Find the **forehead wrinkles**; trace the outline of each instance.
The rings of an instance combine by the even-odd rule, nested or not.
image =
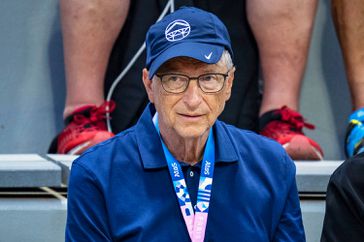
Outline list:
[[[163,73],[163,72],[176,71],[183,69],[187,67],[191,68],[194,70],[201,69],[211,71],[216,70],[216,68],[224,65],[221,60],[218,63],[214,64],[207,64],[198,60],[188,57],[177,57],[172,59],[171,59],[166,62],[159,68],[158,72]]]

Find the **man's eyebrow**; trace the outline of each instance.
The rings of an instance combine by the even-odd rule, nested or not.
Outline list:
[[[161,71],[157,73],[164,74],[169,74],[167,73],[175,74],[190,75],[189,73],[185,71],[181,71],[177,69],[169,68],[168,69],[166,68],[165,70],[161,70]],[[205,70],[201,70],[201,73],[197,75],[194,76],[196,77],[202,75],[208,74],[211,73],[222,73],[224,72],[219,70],[213,69],[207,69]]]

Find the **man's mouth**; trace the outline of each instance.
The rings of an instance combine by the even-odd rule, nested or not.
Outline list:
[[[197,119],[203,116],[202,114],[184,114],[180,113],[179,115],[183,117],[183,118],[190,119],[190,120]]]

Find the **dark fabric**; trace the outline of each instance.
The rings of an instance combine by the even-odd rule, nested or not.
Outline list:
[[[231,99],[228,101],[224,111],[220,117],[221,120],[234,125],[240,128],[256,130],[258,125],[258,111],[260,103],[260,95],[258,89],[258,53],[255,41],[248,24],[245,12],[245,1],[237,1],[229,0],[225,1],[215,0],[197,0],[193,1],[179,0],[175,2],[176,8],[183,5],[195,6],[214,13],[222,20],[227,27],[231,37],[234,54],[234,62],[236,66],[235,79],[232,91]],[[158,18],[165,6],[167,0],[135,0],[131,2],[129,14],[125,24],[116,42],[111,55],[106,75],[105,92],[106,94],[115,79],[126,66],[137,51],[144,41],[147,30]],[[117,105],[115,110],[112,115],[112,123],[113,131],[117,133],[135,124],[148,101],[143,85],[141,74],[142,70],[145,65],[145,51],[125,77],[121,80],[114,93],[112,99],[116,101]]]
[[[121,72],[128,64],[145,40],[145,35],[149,27],[157,20],[165,5],[165,0],[163,4],[155,0],[133,0],[131,3],[128,16],[121,32],[115,44],[111,54],[105,80],[105,93],[107,93],[113,82]],[[148,101],[142,80],[142,69],[144,68],[146,56],[144,51],[126,75],[121,81],[115,90],[112,98],[116,103],[116,108],[112,114],[112,126],[115,134],[133,125],[137,120]]]
[[[275,109],[264,113],[259,119],[259,130],[263,130],[266,125],[270,122],[274,120],[281,120],[281,115],[276,113],[276,111],[279,109]]]
[[[193,166],[187,165],[184,163],[181,164],[182,169],[186,183],[190,197],[193,208],[195,206],[197,202],[197,198],[199,182],[201,170],[201,162]],[[191,174],[192,172],[192,176]]]
[[[326,213],[325,215],[321,242],[360,242],[364,241],[364,152],[347,160],[335,171],[330,179],[327,191],[326,206]]]
[[[68,187],[66,241],[112,241],[183,242],[190,241],[188,233],[176,196],[159,136],[152,121],[155,111],[154,105],[148,105],[137,124],[133,127],[100,144],[94,146],[73,162]],[[212,189],[205,240],[207,242],[265,242],[269,241],[280,242],[304,242],[305,238],[295,177],[295,166],[280,144],[262,136],[216,121],[213,127],[215,142],[215,163]],[[189,165],[184,175],[194,204],[196,199],[197,180],[187,176]],[[195,173],[201,171],[196,166]]]

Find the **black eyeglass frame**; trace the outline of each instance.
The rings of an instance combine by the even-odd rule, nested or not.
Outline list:
[[[174,94],[180,94],[186,91],[188,88],[191,80],[197,80],[197,84],[200,89],[203,93],[210,94],[214,94],[219,92],[224,88],[226,81],[226,80],[229,75],[229,72],[235,67],[233,67],[227,71],[226,74],[222,73],[208,73],[202,74],[196,77],[190,77],[184,74],[176,73],[168,73],[158,74],[160,73],[155,74],[160,80],[163,88],[167,93]],[[186,77],[188,80],[187,84],[184,90],[179,92],[172,92],[166,89],[163,84],[163,77],[169,75],[176,75]],[[224,80],[223,79],[223,84],[222,86],[219,90],[211,92],[207,92],[202,89],[199,82],[199,79],[204,76],[208,76],[209,75],[218,75],[223,76]]]

